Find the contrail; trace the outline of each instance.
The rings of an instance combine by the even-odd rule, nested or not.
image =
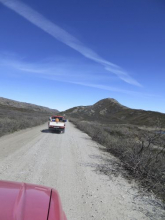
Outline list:
[[[92,50],[84,45],[76,38],[52,22],[50,21],[39,13],[31,8],[25,4],[17,0],[0,0],[1,3],[26,19],[30,22],[38,27],[55,38],[59,41],[67,45],[73,49],[77,51],[85,57],[94,61],[104,66],[106,70],[115,74],[122,80],[130,84],[138,86],[141,86],[138,82],[131,77],[124,71],[118,66],[104,59]]]

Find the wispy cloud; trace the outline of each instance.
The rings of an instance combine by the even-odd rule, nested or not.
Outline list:
[[[70,81],[60,80],[56,80],[59,81],[69,83],[75,84],[88,87],[94,88],[101,89],[109,91],[122,93],[135,96],[137,97],[137,96],[145,98],[153,97],[154,98],[161,98],[165,99],[162,96],[153,94],[146,93],[142,92],[138,92],[129,90],[121,89],[117,87],[103,85],[101,84],[86,83],[75,81]]]
[[[140,86],[142,86],[134,79],[125,71],[120,67],[117,65],[106,60],[101,57],[96,53],[94,51],[87,47],[81,42],[76,38],[52,22],[50,21],[39,13],[31,8],[25,4],[17,0],[0,0],[1,3],[26,19],[30,22],[35,25],[61,42],[67,45],[73,49],[77,51],[85,57],[98,63],[102,65],[108,71],[118,76],[123,81],[133,85]]]
[[[21,59],[16,55],[12,55],[8,54],[4,56],[4,53],[0,55],[0,76],[3,72],[7,73],[8,71],[9,75],[13,75],[17,77],[22,76],[22,74],[29,75],[38,79],[40,78],[53,81],[78,85],[93,88],[124,94],[131,96],[147,98],[151,97],[156,98],[162,98],[162,96],[149,93],[142,88],[137,87],[135,91],[130,90],[121,88],[122,87],[114,86],[116,78],[112,78],[112,77],[105,74],[98,74],[101,68],[100,69],[94,65],[84,65],[80,60],[76,60],[76,65],[75,60],[61,59],[57,59],[56,63],[55,60],[51,58],[41,62],[36,63],[32,63],[26,62]],[[80,70],[77,75],[77,71],[78,67]],[[108,83],[111,82],[111,86],[110,83]]]
[[[116,82],[117,78],[116,77],[112,75],[106,74],[106,71],[102,70],[102,67],[93,63],[84,63],[82,60],[62,57],[50,58],[40,61],[34,63],[25,61],[27,59],[23,59],[17,55],[7,53],[7,54],[3,52],[4,53],[0,53],[0,66],[1,70],[5,71],[5,69],[10,69],[11,74],[12,73],[17,71],[18,75],[21,74],[28,74],[32,76],[39,77],[43,77],[49,79],[53,79],[57,77],[57,76],[61,77],[65,77],[67,79],[73,79],[78,81],[82,81],[95,82],[99,80],[99,81],[112,82]]]

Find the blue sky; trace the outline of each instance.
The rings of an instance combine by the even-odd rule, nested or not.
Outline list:
[[[98,101],[105,98],[114,98],[122,104],[132,108],[156,111],[165,112],[165,2],[161,0],[69,0],[24,0],[20,1],[14,0],[0,0],[0,96],[7,98],[63,110],[76,106],[93,104]]]

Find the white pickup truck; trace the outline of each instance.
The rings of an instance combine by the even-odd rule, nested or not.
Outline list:
[[[65,123],[66,121],[63,116],[51,116],[49,119],[48,125],[48,129],[53,131],[54,130],[59,131],[64,133],[65,131]]]

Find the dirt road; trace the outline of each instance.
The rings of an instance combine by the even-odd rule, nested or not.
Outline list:
[[[49,186],[57,189],[61,197],[63,207],[68,219],[71,220],[119,220],[165,219],[165,213],[157,202],[153,196],[146,196],[142,197],[138,192],[136,184],[129,184],[125,179],[120,176],[101,174],[98,170],[103,167],[108,168],[117,174],[113,165],[108,165],[116,159],[112,156],[99,150],[99,145],[91,140],[89,136],[75,128],[73,124],[67,122],[66,130],[65,134],[49,133],[47,130],[47,125],[38,126],[34,128],[23,130],[0,138],[0,179],[16,181],[20,181]]]

